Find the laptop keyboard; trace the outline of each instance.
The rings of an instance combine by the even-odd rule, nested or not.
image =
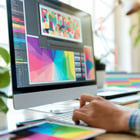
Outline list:
[[[59,123],[64,123],[68,124],[75,125],[75,123],[72,119],[73,111],[68,111],[70,112],[60,113],[62,114],[57,114],[53,116],[48,118],[47,120],[52,121],[61,122]],[[114,105],[121,109],[126,110],[132,110],[133,108],[128,107],[116,104]],[[79,125],[84,126],[89,126],[84,122],[82,121],[81,120]]]
[[[75,123],[72,119],[73,111],[69,111],[71,112],[60,113],[62,114],[57,114],[53,116],[48,118],[47,120],[52,121],[61,122],[59,123],[64,123],[68,124],[75,125]],[[87,124],[82,121],[81,120],[79,125],[84,126],[89,126]]]
[[[62,103],[53,104],[52,106],[48,105],[40,108],[41,107],[37,108],[39,107],[35,108],[32,108],[32,110],[34,110],[48,113],[49,114],[47,111],[50,107],[52,109],[53,106],[54,108],[54,109],[51,114],[53,114],[49,116],[48,114],[47,120],[49,121],[53,121],[63,123],[74,125],[75,123],[72,119],[73,114],[73,110],[76,108],[79,108],[79,101],[73,100],[75,101],[70,101]],[[120,105],[114,104],[118,107],[122,109],[128,110],[129,109],[133,109],[131,108]],[[83,126],[88,126],[87,124],[82,121],[80,121],[80,125]],[[63,113],[60,112],[62,111],[57,111],[58,107],[61,108]]]

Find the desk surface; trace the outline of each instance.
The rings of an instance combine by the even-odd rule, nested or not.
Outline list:
[[[46,113],[38,112],[30,110],[19,110],[17,111],[13,109],[9,109],[11,110],[6,114],[8,115],[6,115],[2,113],[0,113],[0,131],[6,130],[8,130],[6,129],[11,130],[16,128],[16,123],[19,122],[27,120],[37,119],[47,117],[47,114]],[[107,133],[102,135],[101,135],[97,137],[96,136],[96,140],[119,140],[117,139],[122,140],[139,140],[139,137],[134,136],[130,134],[118,133]],[[137,108],[138,104],[136,103],[130,103],[132,104],[128,104],[127,106],[135,108]]]
[[[96,136],[96,140],[140,140],[140,138],[136,136],[130,135],[132,134],[118,133],[107,133],[102,135],[101,135],[97,137]],[[126,106],[134,108],[138,108],[138,104],[136,103],[130,103],[132,104],[127,104]]]

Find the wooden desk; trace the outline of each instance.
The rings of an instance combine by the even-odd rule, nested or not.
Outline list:
[[[140,138],[136,136],[130,135],[132,134],[118,133],[107,133],[105,134],[104,134],[100,136],[96,137],[96,140],[140,140]],[[125,105],[125,106],[134,108],[138,108],[138,103],[136,102],[134,103],[133,103]]]
[[[6,130],[8,130],[6,129],[11,130],[16,128],[16,123],[20,122],[21,121],[36,119],[47,117],[47,114],[46,113],[38,112],[30,110],[19,110],[17,111],[13,109],[10,109],[10,110],[7,115],[5,115],[2,113],[0,113],[0,131]],[[130,135],[132,134],[116,133],[107,133],[96,137],[95,140],[139,140],[140,138],[136,136]],[[135,108],[137,108],[137,103],[132,103],[128,105],[127,106]]]

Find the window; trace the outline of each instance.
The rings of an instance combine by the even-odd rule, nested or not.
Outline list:
[[[75,7],[85,11],[91,14],[94,20],[93,25],[94,31],[95,29],[94,36],[94,46],[95,56],[102,59],[101,60],[107,65],[106,70],[110,71],[115,70],[115,63],[116,59],[115,58],[115,54],[114,29],[114,13],[115,9],[113,9],[114,5],[114,1],[112,0],[107,1],[105,0],[94,0],[96,1],[88,0],[66,0],[60,0],[62,1],[70,4]]]
[[[93,1],[91,0],[79,0],[81,1],[77,0],[70,0],[70,3],[71,5],[76,7],[89,13],[92,15],[93,15]]]
[[[0,25],[0,46],[8,48],[8,35],[7,20],[6,5],[6,1],[4,0],[0,0],[0,20],[1,18]]]
[[[115,68],[115,47],[114,30],[114,11],[115,13],[114,1],[112,0],[107,1],[105,0],[96,0],[95,3],[95,32],[94,37],[95,53],[96,57],[100,58],[106,65],[106,70],[109,71],[113,71]]]

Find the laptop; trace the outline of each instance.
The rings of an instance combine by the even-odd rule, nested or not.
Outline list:
[[[97,95],[103,97],[107,99],[110,99],[119,97],[123,97],[124,96],[137,94],[140,90],[140,88],[136,88],[124,87],[106,87],[104,88],[99,88],[97,91]]]

